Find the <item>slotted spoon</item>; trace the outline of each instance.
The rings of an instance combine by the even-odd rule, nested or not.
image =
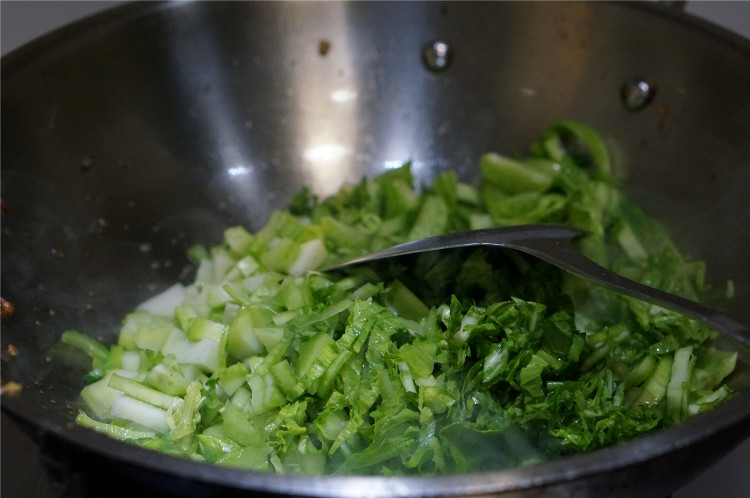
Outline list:
[[[401,244],[352,259],[344,263],[326,268],[322,271],[340,270],[348,266],[405,255],[431,251],[476,246],[495,246],[517,250],[529,254],[580,277],[589,280],[612,290],[651,302],[697,319],[732,337],[744,345],[750,347],[750,328],[717,310],[670,293],[642,284],[619,275],[596,263],[584,255],[571,244],[573,240],[585,234],[582,230],[565,226],[564,225],[524,225],[457,232],[418,240]]]

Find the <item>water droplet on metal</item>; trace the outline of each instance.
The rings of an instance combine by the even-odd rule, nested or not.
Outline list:
[[[620,93],[621,101],[628,110],[635,111],[642,109],[650,103],[656,91],[654,86],[644,79],[638,78],[626,82],[622,85]]]
[[[446,42],[436,41],[426,45],[423,50],[422,55],[423,61],[426,67],[432,71],[442,71],[448,68],[452,62],[453,55],[451,47]]]

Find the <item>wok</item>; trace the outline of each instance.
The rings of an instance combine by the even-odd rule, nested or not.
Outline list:
[[[750,358],[745,350],[730,384],[741,393],[728,403],[683,424],[627,444],[527,468],[441,478],[299,477],[268,475],[202,465],[120,443],[72,424],[87,363],[55,348],[63,330],[81,329],[109,342],[115,341],[121,317],[146,297],[191,274],[185,251],[195,243],[216,244],[225,228],[239,222],[255,230],[304,184],[323,197],[341,186],[411,159],[418,181],[427,181],[449,168],[466,180],[475,179],[479,154],[489,150],[521,154],[546,125],[561,118],[582,120],[600,131],[612,148],[629,196],[666,224],[690,255],[708,261],[708,280],[720,291],[729,277],[735,282],[735,299],[725,300],[719,291],[708,300],[746,323],[750,321],[750,265],[745,264],[750,235],[750,43],[686,15],[652,5],[600,3],[418,3],[210,2],[126,5],[63,29],[9,54],[2,61],[2,296],[15,304],[15,314],[2,322],[3,380],[21,383],[21,393],[2,397],[2,409],[39,442],[53,472],[70,477],[85,473],[93,494],[114,496],[136,481],[165,495],[227,496],[246,492],[320,496],[453,496],[457,495],[550,496],[667,496],[750,434]],[[621,103],[621,85],[641,77],[656,87],[658,92],[637,111]],[[446,41],[452,55],[446,67],[428,69],[423,58],[426,43]]]

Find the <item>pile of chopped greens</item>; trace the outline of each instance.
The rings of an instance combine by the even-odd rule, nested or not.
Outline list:
[[[241,227],[228,228],[221,246],[192,252],[198,262],[194,284],[175,286],[145,303],[125,318],[117,344],[108,348],[86,335],[70,330],[61,339],[88,352],[94,363],[81,394],[86,407],[76,418],[81,425],[137,445],[201,461],[250,470],[295,474],[436,475],[524,465],[620,443],[674,424],[714,406],[733,394],[722,382],[734,369],[737,354],[708,346],[712,331],[702,324],[659,307],[598,288],[521,253],[488,249],[435,252],[325,275],[315,270],[396,243],[458,230],[547,222],[567,224],[590,232],[579,244],[588,256],[630,278],[697,301],[703,287],[704,266],[681,255],[662,226],[621,196],[611,172],[606,146],[593,130],[578,122],[560,122],[545,131],[523,160],[487,153],[480,161],[481,178],[476,186],[459,182],[453,172],[443,172],[429,185],[416,187],[408,165],[343,189],[322,201],[304,190],[254,234]]]

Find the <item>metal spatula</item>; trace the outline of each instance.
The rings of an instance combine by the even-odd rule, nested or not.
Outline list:
[[[586,232],[577,229],[558,225],[521,225],[511,227],[476,230],[452,233],[405,243],[359,257],[338,265],[326,268],[322,271],[331,271],[362,263],[416,253],[438,250],[476,246],[495,246],[513,249],[529,254],[576,275],[618,292],[648,301],[695,318],[732,337],[750,348],[750,328],[719,311],[695,302],[634,281],[619,275],[595,263],[576,249],[570,242]]]

